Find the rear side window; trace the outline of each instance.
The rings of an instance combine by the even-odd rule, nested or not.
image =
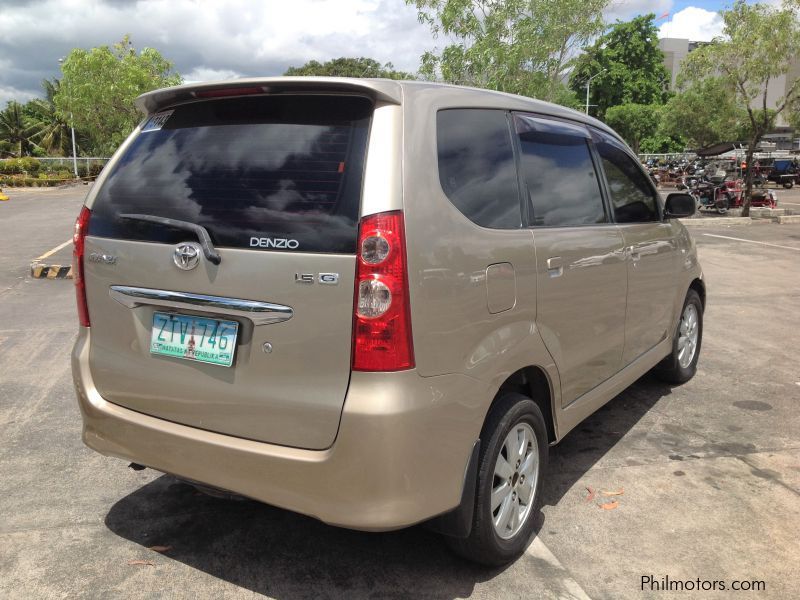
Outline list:
[[[616,222],[623,223],[651,222],[660,220],[657,206],[656,195],[646,176],[638,165],[619,144],[609,136],[598,131],[593,131],[596,147],[601,159],[607,180]]]
[[[437,140],[439,176],[442,189],[459,211],[476,224],[487,228],[510,229],[521,227],[521,215],[518,184],[511,135],[505,111],[496,110],[475,109],[451,109],[437,112]]]
[[[520,115],[516,115],[515,122],[521,147],[521,166],[529,196],[531,225],[548,227],[588,225],[607,222],[600,185],[591,155],[587,130],[580,126],[558,121]]]
[[[365,153],[372,103],[363,97],[308,96],[259,96],[192,103],[152,116],[109,175],[95,201],[89,235],[168,243],[185,240],[188,233],[156,224],[120,219],[119,214],[139,213],[187,221],[206,227],[215,245],[234,248],[279,249],[298,252],[355,253],[357,228]]]

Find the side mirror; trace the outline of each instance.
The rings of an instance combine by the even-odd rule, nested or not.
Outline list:
[[[684,193],[671,193],[666,197],[665,208],[665,218],[684,218],[692,216],[695,212],[696,208],[696,203],[695,199],[692,195]]]

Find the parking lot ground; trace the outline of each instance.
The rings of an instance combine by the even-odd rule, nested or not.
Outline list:
[[[539,537],[527,554],[505,569],[481,569],[454,559],[436,536],[419,527],[383,535],[340,530],[289,512],[251,502],[210,498],[164,474],[129,470],[122,461],[97,455],[80,444],[80,417],[73,394],[68,358],[76,327],[72,281],[27,278],[29,260],[68,238],[85,189],[35,193],[0,205],[0,457],[0,590],[2,598],[110,597],[437,598],[727,598],[731,592],[663,593],[641,588],[641,578],[715,581],[762,580],[767,590],[749,593],[752,598],[795,598],[800,560],[800,378],[798,369],[800,289],[800,225],[707,228],[694,232],[708,284],[706,323],[698,375],[684,386],[669,387],[647,375],[554,446],[537,524]]]

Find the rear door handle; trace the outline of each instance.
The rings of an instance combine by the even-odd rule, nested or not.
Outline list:
[[[563,273],[563,262],[561,256],[557,256],[548,258],[546,262],[549,277],[553,278],[561,276]]]

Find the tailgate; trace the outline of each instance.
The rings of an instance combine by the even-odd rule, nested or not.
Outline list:
[[[333,444],[350,376],[353,304],[358,219],[366,142],[372,105],[365,97],[258,96],[200,102],[153,114],[106,177],[94,201],[85,248],[84,268],[91,329],[90,367],[98,390],[106,400],[156,417],[220,433],[289,446],[320,449]],[[197,243],[201,236],[188,229],[140,219],[141,215],[190,223],[205,229],[220,260],[216,265]]]

